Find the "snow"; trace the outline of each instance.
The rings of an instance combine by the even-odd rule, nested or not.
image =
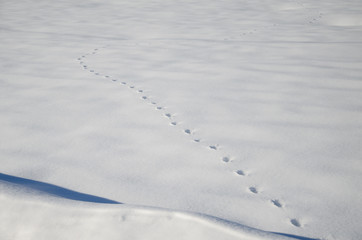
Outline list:
[[[362,195],[360,189],[362,170],[362,67],[362,2],[355,0],[344,2],[333,0],[318,2],[308,0],[292,1],[271,0],[267,1],[186,1],[114,1],[32,1],[28,0],[12,1],[1,0],[0,8],[0,239],[61,239],[68,238],[91,239],[304,239],[359,239],[362,234],[360,224]]]
[[[0,227],[2,231],[2,237],[6,239],[68,239],[72,238],[87,239],[189,239],[271,239],[269,238],[284,240],[289,239],[284,236],[260,231],[242,226],[236,226],[212,217],[199,214],[187,214],[168,210],[131,206],[97,206],[84,204],[75,206],[68,206],[24,201],[2,198],[2,202],[6,203],[7,207],[1,206],[1,215],[5,216],[7,220]],[[17,211],[19,211],[19,205],[23,215],[19,218]],[[50,231],[44,231],[44,229],[53,229]]]

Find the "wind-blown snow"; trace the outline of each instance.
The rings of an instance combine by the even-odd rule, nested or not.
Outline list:
[[[360,239],[361,231],[362,132],[362,2],[355,0],[344,2],[333,0],[319,2],[306,0],[294,1],[190,1],[38,1],[0,1],[0,230],[0,239],[99,238],[120,239],[274,239],[288,237],[300,239]]]

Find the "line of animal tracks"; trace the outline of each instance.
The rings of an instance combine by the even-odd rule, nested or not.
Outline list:
[[[77,58],[78,62],[83,70],[97,76],[101,79],[105,79],[116,84],[115,86],[119,87],[127,88],[131,91],[137,92],[140,100],[154,108],[155,111],[160,111],[164,117],[168,119],[168,123],[170,127],[179,128],[181,134],[189,136],[190,140],[201,146],[199,147],[207,148],[211,151],[219,152],[219,143],[211,144],[206,144],[203,139],[195,134],[192,128],[184,128],[182,123],[176,120],[174,112],[169,112],[166,107],[153,100],[148,94],[144,94],[150,90],[146,89],[140,88],[131,81],[126,80],[113,77],[109,74],[105,73],[99,71],[96,66],[93,66],[88,58],[90,56],[96,56],[101,54],[102,49],[111,49],[110,45],[105,47],[101,47],[95,48],[88,52]],[[261,197],[266,200],[271,207],[275,207],[287,213],[288,210],[286,205],[283,200],[276,197],[274,198],[265,197],[265,192],[258,184],[254,184],[247,187],[247,189],[240,189],[240,191],[245,191],[245,194],[249,194],[256,197]],[[237,38],[240,40],[247,35],[253,34],[254,38],[258,38],[256,33],[268,28],[278,27],[277,23],[269,26],[257,28],[243,32],[237,37],[226,38],[222,41],[217,42],[223,45],[223,41],[234,40]],[[308,16],[303,24],[304,25],[316,24],[319,19],[322,18],[323,14],[319,12],[314,12],[309,11]],[[231,174],[239,178],[244,178],[249,177],[247,169],[233,169]],[[287,218],[290,224],[296,227],[303,227],[303,221],[298,217],[292,216]],[[233,158],[231,154],[226,154],[219,159],[223,164],[230,164]],[[303,8],[301,9],[307,10],[303,4],[304,3],[294,2],[298,5]],[[151,43],[149,47],[153,47]]]

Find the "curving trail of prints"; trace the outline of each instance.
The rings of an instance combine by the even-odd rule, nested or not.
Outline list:
[[[211,144],[205,144],[200,136],[199,136],[190,128],[183,127],[181,123],[175,119],[175,113],[168,111],[166,107],[153,100],[149,95],[145,94],[146,90],[141,88],[129,81],[113,77],[109,74],[98,71],[96,67],[91,65],[88,61],[88,56],[100,54],[103,49],[111,48],[107,45],[102,47],[97,47],[77,58],[77,60],[83,70],[95,75],[101,79],[105,79],[117,84],[117,87],[120,86],[136,92],[141,100],[155,109],[155,111],[161,111],[163,116],[168,119],[168,124],[172,127],[179,128],[180,132],[189,136],[191,140],[202,147],[207,148],[211,151],[219,151],[219,143]],[[262,189],[257,183],[249,186],[245,191],[249,194],[260,197],[266,201],[272,206],[287,211],[287,209],[282,199],[275,197],[266,196],[266,192],[259,190]],[[308,11],[303,3],[297,1],[293,3],[300,6],[307,12],[308,16],[303,24],[307,26],[310,25],[315,24],[323,17],[323,13]],[[273,24],[273,25],[256,28],[240,33],[239,36],[231,36],[223,40],[223,41],[236,40],[241,40],[248,35],[254,35],[263,30],[269,29],[278,26],[277,24]],[[294,216],[288,217],[289,223],[298,228],[303,227],[303,220]],[[241,178],[248,177],[248,169],[231,169],[231,173]],[[231,163],[233,158],[231,154],[227,153],[219,160],[226,164]],[[222,41],[216,40],[221,45]],[[126,41],[133,42],[130,40],[124,40]],[[153,90],[147,90],[148,92]],[[150,46],[152,46],[151,42]]]

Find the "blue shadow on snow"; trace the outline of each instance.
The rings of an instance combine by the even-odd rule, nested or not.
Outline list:
[[[290,234],[275,232],[271,232],[275,234],[284,236],[297,239],[300,240],[319,240],[321,239],[311,238],[300,236]]]
[[[46,193],[55,196],[68,199],[87,202],[101,203],[112,204],[122,204],[122,203],[112,200],[105,198],[100,197],[71,190],[62,187],[47,183],[42,182],[14,176],[9,175],[0,173],[0,181],[4,181],[19,185],[26,188]]]

